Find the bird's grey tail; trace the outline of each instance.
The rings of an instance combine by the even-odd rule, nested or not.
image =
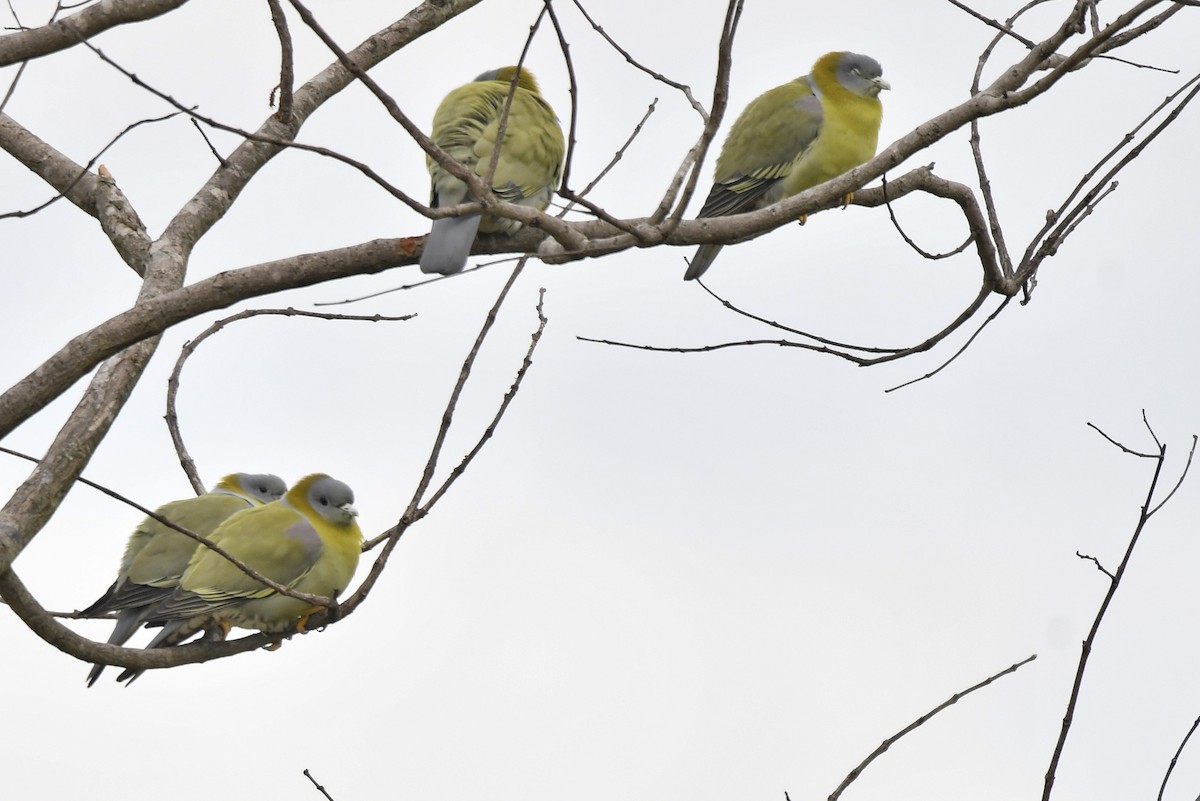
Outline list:
[[[159,631],[144,648],[148,649],[172,647],[179,645],[188,640],[201,630],[205,631],[204,641],[209,642],[224,641],[226,631],[214,622],[209,629],[204,624],[211,621],[199,620],[172,620],[164,623]],[[126,668],[117,678],[117,682],[125,682],[127,687],[143,673],[144,669]],[[152,626],[158,622],[148,615],[144,618],[151,621]]]
[[[434,220],[420,259],[420,268],[423,273],[435,273],[450,275],[459,272],[464,268],[481,221],[481,215],[474,215],[442,218]]]
[[[142,621],[142,609],[122,610],[118,617],[117,622],[112,633],[107,640],[107,644],[123,645],[137,629]],[[87,686],[91,687],[97,680],[107,665],[97,663],[92,665],[87,678]]]
[[[683,280],[693,280],[699,277],[708,269],[724,246],[719,244],[702,244],[697,250],[690,262]]]
[[[92,665],[87,678],[87,688],[93,686],[107,666],[101,663],[97,663]]]
[[[155,636],[145,647],[147,649],[176,644],[183,640],[177,639],[179,631],[184,628],[182,621],[173,621],[165,624]],[[127,687],[143,673],[144,669],[126,668],[117,678],[117,682],[125,682]],[[195,633],[195,629],[190,629],[188,636]]]

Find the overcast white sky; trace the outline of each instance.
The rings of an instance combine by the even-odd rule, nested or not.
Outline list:
[[[677,356],[580,343],[577,335],[686,346],[769,335],[680,280],[688,250],[660,248],[561,266],[530,265],[514,290],[468,392],[444,465],[472,446],[520,363],[544,286],[549,324],[529,377],[491,444],[430,517],[408,533],[367,605],[338,625],[265,652],[148,674],[127,690],[108,679],[85,690],[86,665],[54,650],[0,610],[0,680],[8,688],[0,736],[4,794],[13,798],[320,798],[300,772],[308,767],[336,799],[742,799],[823,798],[882,740],[952,694],[1035,652],[1037,661],[943,713],[872,764],[847,799],[1038,798],[1083,639],[1107,582],[1077,549],[1115,567],[1133,528],[1153,465],[1121,454],[1085,426],[1089,420],[1132,446],[1150,448],[1141,410],[1170,447],[1166,476],[1174,481],[1200,422],[1195,203],[1197,109],[1188,109],[1044,270],[1031,305],[1010,307],[955,364],[932,380],[886,395],[884,390],[940,365],[963,336],[922,357],[864,370],[826,356],[772,346]],[[509,268],[502,266],[342,308],[360,314],[420,313],[414,321],[373,325],[270,318],[238,324],[204,344],[185,370],[180,406],[185,435],[206,481],[235,470],[276,472],[290,481],[320,469],[352,485],[368,536],[394,524],[414,486],[458,368]],[[1098,641],[1054,795],[1063,800],[1151,798],[1200,705],[1195,585],[1200,476],[1193,477],[1149,526]],[[941,328],[976,294],[979,270],[971,255],[927,263],[900,243],[884,211],[850,207],[725,250],[707,277],[714,290],[768,318],[862,345],[912,344]],[[883,145],[964,97],[989,30],[948,3],[750,1],[735,48],[731,112],[835,48],[871,54],[885,67]],[[1097,62],[1043,100],[983,125],[1001,216],[1017,252],[1085,169],[1196,69],[1197,12],[1188,9],[1126,56],[1183,72],[1180,76]],[[0,386],[10,386],[77,332],[128,307],[139,287],[90,218],[63,202],[26,221],[1,220]],[[427,222],[348,169],[310,154],[287,153],[270,164],[194,253],[189,281],[268,259],[426,231]],[[265,3],[215,0],[98,38],[105,52],[181,101],[235,126],[258,127],[277,79],[277,46]],[[605,164],[656,96],[659,110],[594,198],[622,217],[648,214],[701,125],[681,97],[630,68],[560,2],[581,86],[577,189]],[[80,48],[29,64],[6,113],[82,163],[128,123],[170,110]],[[414,119],[426,125],[444,92],[488,69],[515,62],[539,2],[492,0],[393,57],[372,73]],[[15,565],[24,582],[52,609],[82,609],[108,586],[138,513],[81,485]],[[189,494],[162,422],[166,378],[182,345],[224,312],[175,327],[85,475],[152,506]],[[650,66],[710,97],[724,3],[605,0],[588,6],[608,32]],[[213,157],[187,121],[140,127],[102,158],[155,236],[212,170]],[[348,152],[420,198],[428,191],[422,155],[360,86],[324,106],[301,139]],[[396,5],[346,0],[311,5],[345,47],[400,15]],[[896,208],[928,250],[951,249],[966,233],[953,207],[912,197]],[[413,280],[416,267],[263,299],[245,306],[312,306]],[[566,71],[547,28],[527,60],[562,119],[569,117]],[[17,163],[0,159],[0,211],[35,206],[49,190]],[[956,181],[973,180],[965,130],[911,160]],[[40,454],[77,397],[78,387],[3,443]],[[296,21],[297,77],[308,78],[332,58]],[[1167,798],[1200,793],[1200,745],[1183,753]],[[14,0],[26,25],[49,13],[45,0]],[[15,488],[27,466],[2,458],[0,488]],[[1058,1],[1030,21],[1036,37],[1070,4]],[[79,622],[76,629],[103,641],[110,624]],[[1012,4],[980,0],[981,11],[1004,16]]]

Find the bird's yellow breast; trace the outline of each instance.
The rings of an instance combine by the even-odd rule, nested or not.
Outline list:
[[[783,196],[788,197],[836,177],[868,161],[875,155],[882,114],[882,105],[878,99],[864,97],[837,87],[823,97],[823,118],[820,134],[793,171],[785,178]]]

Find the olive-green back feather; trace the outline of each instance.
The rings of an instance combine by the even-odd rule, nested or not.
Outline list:
[[[717,160],[713,187],[700,213],[700,217],[724,216],[760,208],[779,199],[774,190],[818,137],[822,122],[822,106],[805,76],[767,91],[750,103],[734,123]]]
[[[503,199],[513,202],[536,199],[532,204],[544,210],[561,177],[565,147],[561,128],[552,109],[537,90],[536,84],[530,75],[528,82],[519,82],[514,92],[505,128],[505,135],[493,180],[493,188]],[[435,113],[431,138],[457,160],[482,177],[487,173],[498,140],[500,123],[511,85],[510,78],[476,81],[451,91]],[[431,205],[437,207],[461,203],[467,198],[466,185],[446,172],[430,157],[426,159],[433,181]]]

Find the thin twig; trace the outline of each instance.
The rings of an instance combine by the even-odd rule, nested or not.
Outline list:
[[[597,23],[583,6],[580,0],[571,0],[591,27],[621,56],[633,67],[649,76],[653,79],[682,93],[694,110],[700,115],[701,119],[707,122],[709,117],[708,113],[696,99],[689,86],[670,79],[658,72],[644,65],[607,33],[603,27]]]
[[[1076,556],[1081,559],[1093,562],[1097,569],[1111,580],[1115,579],[1112,573],[1106,569],[1096,557],[1086,554],[1076,549]]]
[[[848,774],[839,786],[828,797],[829,801],[836,801],[848,786],[856,780],[867,766],[886,751],[900,739],[964,697],[987,686],[1006,675],[1012,673],[1036,659],[1038,655],[1034,654],[992,675],[980,682],[962,691],[955,693],[948,699],[924,714],[884,741]]]
[[[946,368],[964,353],[974,342],[987,326],[995,320],[1013,298],[1006,296],[993,312],[984,320],[959,349],[935,369],[921,376],[886,389],[884,393],[889,393],[912,385],[931,378],[935,376]]]
[[[600,182],[623,158],[625,154],[634,141],[642,132],[651,115],[656,111],[658,98],[655,98],[648,106],[646,111],[623,143],[614,153],[608,162],[585,187],[581,192],[575,193],[569,190],[560,190],[560,194],[569,201],[563,212],[569,212],[573,203],[581,203],[599,217],[603,212],[585,200],[586,196],[590,194]]]
[[[833,340],[806,332],[763,317],[743,309],[715,292],[701,280],[697,278],[697,283],[715,300],[721,304],[724,308],[746,318],[785,332],[808,338],[826,345],[833,347],[869,353],[898,353],[904,348],[860,346]]]
[[[1017,33],[1010,27],[991,18],[986,17],[958,0],[947,0],[948,2],[988,25],[996,29],[1002,33],[1015,39],[1026,47],[1031,49],[1035,46],[1034,42]]]
[[[1192,445],[1189,451],[1185,465],[1176,483],[1163,499],[1163,500],[1147,512],[1147,517],[1151,517],[1156,513],[1172,498],[1176,491],[1180,488],[1190,469],[1197,446],[1197,434],[1192,435]]]
[[[1045,225],[1031,240],[1021,261],[1018,275],[1032,276],[1041,260],[1055,254],[1065,238],[1073,232],[1081,220],[1090,214],[1098,202],[1116,188],[1115,177],[1173,122],[1200,91],[1200,73],[1192,77],[1160,103],[1089,169],[1056,209],[1048,213]],[[1081,197],[1084,189],[1106,163],[1111,161],[1122,150],[1132,144],[1138,133],[1175,100],[1179,101],[1161,122],[1097,181],[1095,186]],[[1179,99],[1190,86],[1191,91]]]
[[[710,353],[731,348],[771,345],[787,348],[796,348],[836,356],[859,366],[867,365],[869,360],[828,347],[780,339],[751,339],[688,347],[676,346],[657,346],[576,335],[578,341],[651,352],[683,354]]]
[[[544,313],[544,304],[545,288],[539,288],[537,308],[538,326],[532,334],[525,356],[513,382],[504,396],[494,416],[474,446],[451,472],[443,483],[423,506],[423,511],[427,513],[434,503],[444,495],[455,480],[462,475],[487,442],[494,434],[499,423],[519,389],[522,382],[532,363],[532,356],[541,338],[547,323],[547,319]]]
[[[343,614],[349,614],[366,598],[382,573],[391,554],[407,530],[415,523],[424,518],[479,451],[484,443],[491,437],[516,393],[526,372],[532,361],[532,355],[545,324],[540,293],[538,308],[539,324],[518,374],[493,418],[476,445],[430,498],[423,504],[424,495],[431,484],[460,397],[484,342],[493,325],[501,307],[527,262],[527,257],[519,260],[486,316],[480,331],[461,368],[460,373],[443,413],[438,432],[417,486],[401,518],[393,527],[365,543],[364,550],[371,550],[383,542],[383,547],[362,584],[342,605]]]
[[[1162,801],[1166,786],[1173,771],[1182,752],[1190,738],[1200,725],[1200,717],[1197,717],[1182,740],[1176,752],[1172,758],[1167,768],[1157,796],[1157,801]]]
[[[331,795],[326,791],[325,787],[318,783],[307,768],[303,770],[303,775],[307,777],[316,789],[322,793],[328,801],[334,801]]]
[[[190,121],[193,127],[203,140],[218,163],[223,168],[228,168],[228,163],[224,157],[218,150],[197,119],[193,117]]]
[[[41,211],[66,196],[74,186],[88,174],[93,166],[97,164],[101,157],[126,135],[142,125],[163,122],[171,119],[182,113],[191,113],[186,109],[182,109],[160,117],[143,119],[128,125],[92,156],[80,171],[77,177],[67,186],[48,200],[30,209],[6,212],[0,213],[0,219],[28,217]]]
[[[1093,423],[1087,421],[1086,425],[1094,430],[1110,443],[1128,454],[1143,458],[1155,459],[1160,458],[1159,454],[1146,453],[1133,450],[1121,443],[1117,441]]]
[[[513,75],[509,83],[508,92],[500,112],[494,141],[496,145],[493,149],[487,168],[483,177],[484,184],[488,187],[492,187],[495,174],[506,138],[507,130],[511,109],[519,83],[524,62],[540,24],[548,9],[548,4],[544,4],[531,26],[518,59]]]
[[[304,22],[337,58],[341,65],[367,88],[396,122],[436,161],[452,175],[467,184],[475,199],[473,203],[433,211],[420,203],[410,203],[410,207],[424,214],[434,211],[444,212],[448,209],[476,210],[485,201],[496,202],[490,189],[473,170],[469,170],[429,138],[400,108],[398,104],[370,75],[349,56],[320,24],[310,10],[299,0],[288,0]]]
[[[562,175],[560,182],[560,189],[569,185],[577,140],[576,136],[578,121],[579,89],[569,45],[565,33],[552,4],[552,0],[543,0],[545,10],[548,15],[557,38],[567,72],[570,101],[570,109],[567,138],[567,147]]]
[[[193,118],[213,128],[237,135],[248,140],[283,148],[289,148],[313,153],[342,163],[354,168],[382,189],[418,212],[424,208],[422,204],[388,182],[367,164],[328,148],[260,134],[238,128],[197,113],[194,107],[188,107],[170,95],[157,89],[107,56],[103,51],[88,42],[82,42],[101,60],[126,76],[131,82]]]
[[[29,61],[25,60],[21,62],[9,86],[0,102],[0,112],[2,112],[15,92],[17,86],[21,79]],[[7,6],[18,30],[26,30],[11,0],[7,0]],[[52,12],[45,25],[49,25],[57,19],[58,14],[63,8],[60,2]]]
[[[280,44],[280,54],[281,64],[280,68],[279,99],[277,114],[279,118],[286,120],[291,116],[292,111],[295,76],[294,71],[294,53],[292,40],[280,0],[267,0],[270,10],[272,19]]]
[[[951,257],[963,252],[975,239],[974,234],[969,234],[962,244],[950,251],[936,254],[927,251],[920,247],[905,231],[900,224],[890,199],[887,195],[888,180],[886,173],[881,178],[881,183],[885,198],[885,205],[893,226],[900,235],[904,242],[925,259],[932,260],[939,260]],[[932,170],[932,164],[928,167]]]
[[[1060,732],[1045,775],[1042,801],[1049,801],[1055,783],[1056,773],[1073,721],[1076,708],[1080,697],[1083,679],[1098,632],[1109,607],[1114,598],[1141,535],[1150,517],[1150,511],[1165,462],[1167,450],[1166,444],[1158,443],[1158,455],[1154,456],[1137,452],[1115,441],[1097,427],[1089,423],[1090,426],[1121,451],[1135,456],[1155,459],[1155,465],[1137,523],[1127,545],[1123,558],[1111,577],[1108,589],[1100,605],[1088,634],[1082,645],[1074,680],[1065,711]],[[1193,437],[1192,453],[1196,447],[1196,438]],[[1188,459],[1189,466],[1192,457],[1190,452]]]
[[[677,347],[657,346],[582,336],[575,337],[581,341],[653,352],[672,353],[705,353],[736,347],[748,347],[766,345],[801,349],[836,356],[861,367],[868,367],[903,358],[918,353],[928,351],[972,318],[992,292],[985,286],[968,307],[943,329],[917,345],[894,351],[880,350],[878,356],[870,357],[855,355],[839,348],[781,339],[752,339],[691,347]],[[853,346],[857,350],[871,352],[868,348]]]
[[[700,179],[700,168],[703,164],[728,107],[730,81],[732,73],[732,51],[744,6],[743,0],[728,0],[727,7],[717,51],[717,67],[712,99],[712,111],[704,120],[704,125],[698,140],[687,153],[672,179],[650,220],[656,223],[664,220],[669,227],[681,221]]]
[[[500,309],[510,290],[526,266],[527,259],[520,259],[489,310],[473,345],[464,361],[457,379],[442,415],[442,420],[428,458],[406,512],[410,516],[417,516],[424,507],[422,503],[425,494],[431,483],[459,401],[479,353],[498,316]]]

